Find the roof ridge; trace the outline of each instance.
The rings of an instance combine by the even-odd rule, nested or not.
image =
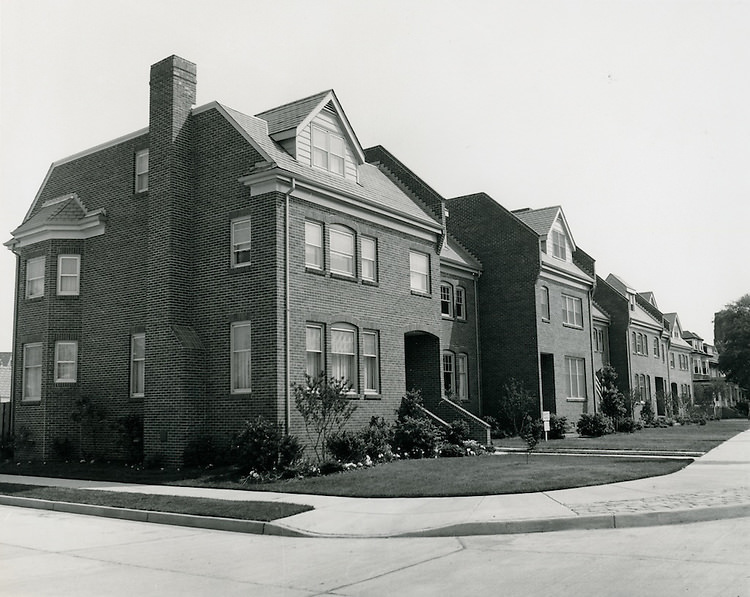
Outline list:
[[[309,95],[309,96],[288,102],[284,104],[267,109],[257,113],[253,116],[257,117],[262,118],[261,115],[264,114],[285,108],[289,106],[307,101],[318,96],[323,96],[329,93],[335,91],[331,88],[324,91]]]

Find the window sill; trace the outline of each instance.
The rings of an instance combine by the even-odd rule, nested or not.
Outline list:
[[[382,400],[382,395],[379,393],[365,393],[363,397],[365,401],[366,400]]]
[[[324,270],[309,266],[305,266],[305,272],[321,276],[325,276],[325,272]]]
[[[21,403],[23,405],[40,405],[41,403],[41,397],[37,398],[22,398]]]
[[[579,330],[583,330],[584,329],[582,325],[579,325],[571,324],[563,322],[563,327],[571,329]]]
[[[454,317],[449,315],[443,314],[441,314],[441,318],[444,320],[449,321],[454,321],[455,319]]]
[[[379,287],[379,282],[371,280],[367,280],[363,279],[362,281],[362,285],[367,286],[375,287]]]
[[[412,289],[411,290],[411,295],[426,298],[432,298],[430,293],[425,292]]]
[[[543,323],[546,323],[548,324],[552,321],[548,318],[546,318],[542,317],[541,319]]]
[[[24,301],[39,301],[44,299],[45,298],[44,295],[40,295],[42,296],[26,297],[25,297]]]
[[[568,402],[577,402],[581,403],[586,401],[586,398],[580,397],[567,397],[566,400]]]
[[[237,264],[232,264],[230,267],[231,270],[236,271],[238,270],[241,271],[245,270],[254,264],[251,262],[245,262],[247,263]]]
[[[356,277],[352,275],[332,272],[330,274],[331,279],[342,280],[356,283],[358,281]]]
[[[251,390],[233,390],[229,393],[232,397],[243,396],[250,396],[252,392]]]

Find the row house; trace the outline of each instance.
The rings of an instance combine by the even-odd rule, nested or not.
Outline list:
[[[678,397],[681,404],[688,405],[693,402],[693,377],[691,373],[691,357],[692,347],[683,337],[683,328],[677,313],[665,313],[664,316],[669,328],[669,357],[670,390],[673,398]]]
[[[718,364],[718,353],[715,346],[705,342],[703,338],[691,331],[686,330],[681,334],[689,349],[690,371],[695,392],[710,393],[715,408],[724,407],[731,407],[744,399],[745,394],[737,384],[726,380],[726,376],[720,370]]]
[[[17,255],[16,324],[12,397],[16,429],[25,429],[33,441],[30,456],[48,458],[55,442],[76,433],[70,414],[76,400],[84,396],[101,407],[111,422],[129,414],[142,417],[145,455],[159,455],[167,462],[179,462],[187,442],[203,433],[228,436],[245,420],[261,415],[303,437],[305,424],[292,404],[292,385],[320,373],[348,380],[358,407],[351,425],[363,425],[373,416],[392,417],[406,389],[421,389],[428,409],[448,409],[443,419],[466,418],[479,438],[488,441],[488,426],[476,417],[481,411],[475,290],[483,265],[446,232],[442,199],[426,187],[412,192],[395,175],[398,163],[380,147],[365,152],[332,89],[250,117],[216,102],[195,108],[196,66],[174,55],[151,67],[149,127],[54,163],[27,214],[6,245]],[[115,454],[114,438],[99,450]]]

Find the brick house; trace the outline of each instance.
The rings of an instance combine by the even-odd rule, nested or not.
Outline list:
[[[304,425],[293,404],[291,385],[319,372],[349,379],[358,407],[351,425],[365,424],[373,415],[392,417],[406,388],[421,388],[428,409],[445,409],[443,385],[460,403],[448,414],[468,419],[477,433],[488,440],[487,427],[472,415],[481,413],[479,346],[477,342],[476,287],[482,265],[447,233],[440,196],[410,190],[396,173],[399,163],[380,147],[364,152],[334,92],[330,90],[249,117],[215,102],[195,108],[196,66],[175,55],[151,66],[149,127],[53,163],[27,214],[6,245],[18,256],[13,397],[16,428],[30,432],[33,457],[52,457],[53,442],[76,432],[69,416],[74,401],[83,395],[101,407],[110,422],[127,415],[142,417],[145,453],[178,463],[188,442],[202,432],[226,437],[245,420],[261,414],[303,437]],[[116,438],[107,432],[96,449],[115,455]]]
[[[451,199],[447,203],[447,228],[483,265],[478,295],[484,412],[493,414],[497,412],[503,386],[512,377],[522,382],[531,393],[539,397],[542,409],[564,416],[573,424],[582,413],[592,412],[594,399],[591,303],[594,280],[594,261],[576,245],[562,210],[559,206],[535,210],[508,211],[486,194],[477,194]]]
[[[657,415],[666,415],[666,400],[669,390],[669,370],[667,364],[667,353],[668,333],[665,328],[664,316],[658,309],[651,293],[640,294],[618,276],[611,274],[604,280],[598,276],[594,299],[611,316],[609,342],[611,363],[618,374],[618,388],[624,393],[632,396],[636,406],[634,415],[638,417],[640,410],[639,406],[649,401]]]
[[[664,315],[669,327],[668,359],[670,383],[670,393],[673,398],[678,398],[683,407],[692,405],[694,391],[690,365],[691,345],[683,337],[683,329],[678,313],[664,313]]]

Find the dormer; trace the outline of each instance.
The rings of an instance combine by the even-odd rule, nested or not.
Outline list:
[[[627,298],[629,304],[629,308],[631,311],[635,311],[636,305],[636,291],[626,282],[621,278],[611,273],[606,277],[606,282],[609,284],[622,295]]]
[[[269,136],[302,165],[352,181],[357,183],[359,177],[358,166],[365,162],[364,152],[333,90],[323,92],[255,115],[267,122]]]
[[[513,214],[531,228],[539,235],[541,252],[563,262],[572,263],[573,259],[573,253],[576,247],[570,230],[561,207],[554,206],[546,208],[532,210],[528,209],[514,210]]]

